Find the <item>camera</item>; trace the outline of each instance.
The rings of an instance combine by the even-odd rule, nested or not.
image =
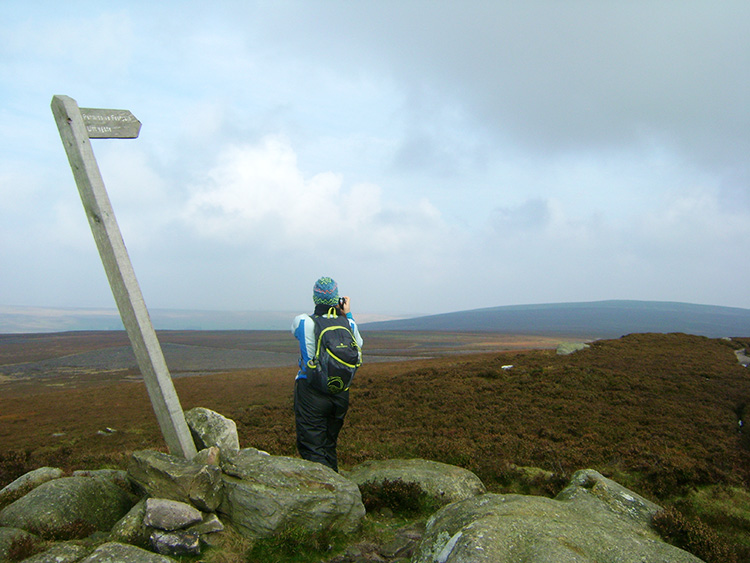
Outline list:
[[[338,303],[339,308],[343,309],[344,306],[346,301],[344,297],[340,297]]]

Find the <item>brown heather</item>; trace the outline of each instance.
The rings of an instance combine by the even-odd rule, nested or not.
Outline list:
[[[691,520],[687,518],[680,511],[673,507],[668,507],[655,515],[653,521],[654,528],[659,532],[663,539],[674,545],[689,552],[710,563],[737,563],[737,555],[728,545],[720,540],[716,532],[700,521]]]
[[[351,406],[339,445],[340,465],[345,469],[369,459],[418,457],[458,465],[475,472],[491,490],[554,495],[576,469],[593,468],[662,505],[679,507],[691,492],[712,485],[747,493],[750,482],[750,437],[738,426],[750,401],[750,372],[738,363],[733,350],[750,345],[750,339],[719,340],[682,334],[632,334],[619,339],[594,342],[588,350],[560,357],[553,350],[495,351],[398,362],[366,363],[358,372],[351,394]],[[89,374],[77,383],[67,380],[64,387],[39,386],[9,387],[0,399],[0,487],[34,467],[49,465],[70,469],[124,466],[133,449],[165,449],[142,383],[135,381],[101,381]],[[237,421],[241,444],[265,450],[272,454],[296,456],[292,407],[293,367],[282,367],[174,379],[184,409],[202,405]],[[734,533],[747,535],[747,518],[725,523],[715,531],[736,547],[738,562],[750,562],[750,548],[737,544]],[[553,477],[541,477],[520,489],[518,465],[537,467],[552,473]],[[690,527],[671,511],[662,523],[673,536]],[[404,351],[410,337],[389,333],[387,346]],[[693,514],[694,528],[709,537]],[[102,436],[96,433],[107,426],[117,431]],[[417,353],[428,354],[429,346],[423,344]]]

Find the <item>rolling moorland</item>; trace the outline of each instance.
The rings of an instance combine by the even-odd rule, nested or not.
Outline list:
[[[365,324],[368,330],[455,331],[484,331],[519,334],[573,336],[591,339],[598,338],[616,338],[624,334],[655,332],[681,332],[718,338],[738,334],[750,334],[750,310],[741,308],[691,304],[687,303],[625,300],[609,300],[592,302],[525,305],[493,307],[406,319],[384,321]]]
[[[356,318],[369,332],[383,330],[488,332],[589,338],[615,338],[627,333],[662,332],[680,332],[715,337],[737,334],[750,334],[750,309],[672,302],[621,300],[503,306],[425,316],[392,319],[385,315],[364,315],[358,310]],[[116,309],[60,309],[0,306],[0,333],[37,333],[94,330],[122,330],[123,326]],[[214,331],[237,330],[287,330],[296,312],[268,311],[262,312],[153,309],[150,314],[155,327],[162,330],[195,330]]]
[[[750,372],[737,361],[734,351],[750,347],[750,337],[712,338],[681,333],[639,333],[592,342],[590,348],[565,357],[553,350],[560,337],[473,333],[371,331],[365,333],[367,355],[351,393],[351,407],[340,441],[340,463],[344,469],[369,459],[418,457],[459,465],[477,473],[491,491],[554,495],[576,469],[593,468],[675,512],[676,537],[706,561],[750,562],[750,439],[743,426],[750,397]],[[136,365],[127,358],[127,338],[123,332],[57,333],[0,336],[0,487],[29,470],[46,464],[71,469],[125,466],[130,452],[140,449],[165,449]],[[242,446],[253,446],[276,455],[296,456],[291,405],[295,346],[287,331],[168,331],[159,333],[183,408],[207,407],[236,420]],[[529,479],[528,467],[544,469]],[[257,356],[257,367],[241,366]]]

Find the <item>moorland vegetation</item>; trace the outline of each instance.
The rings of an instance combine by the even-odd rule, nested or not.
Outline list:
[[[577,469],[592,468],[667,508],[662,524],[666,535],[690,550],[690,542],[728,546],[733,561],[750,563],[750,433],[743,424],[750,399],[750,371],[738,363],[734,350],[750,347],[750,338],[717,339],[681,334],[631,334],[618,339],[594,341],[588,349],[561,357],[551,349],[478,352],[396,362],[371,362],[361,367],[351,393],[351,408],[340,438],[339,463],[345,469],[370,459],[423,458],[458,465],[476,473],[491,492],[518,492],[554,496]],[[23,393],[7,393],[0,397],[0,487],[31,469],[47,464],[65,469],[125,467],[132,450],[164,448],[143,384],[137,381],[97,383],[89,374],[82,385],[26,387]],[[174,379],[184,410],[201,405],[236,420],[242,446],[251,446],[278,455],[296,456],[292,407],[292,371],[288,366]],[[710,562],[710,548],[702,556]]]

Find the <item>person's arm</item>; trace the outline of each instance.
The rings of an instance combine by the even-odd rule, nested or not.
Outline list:
[[[340,303],[341,303],[340,308],[342,312],[347,318],[349,322],[352,332],[359,347],[361,348],[363,344],[363,340],[360,334],[356,323],[351,312],[351,308],[350,299],[347,295],[341,298]]]
[[[299,343],[301,362],[302,367],[315,355],[315,338],[314,333],[315,329],[314,322],[310,316],[305,314],[301,314],[294,318],[292,325],[292,334],[298,339]]]

